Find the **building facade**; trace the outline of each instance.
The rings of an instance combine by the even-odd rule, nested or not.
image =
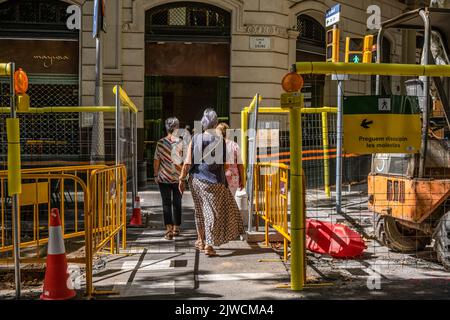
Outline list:
[[[280,81],[295,61],[325,61],[325,12],[336,3],[341,3],[341,52],[345,46],[345,36],[360,36],[375,32],[367,29],[367,7],[374,4],[380,6],[383,20],[399,15],[407,8],[401,1],[376,0],[348,0],[342,1],[320,0],[293,1],[287,0],[205,0],[187,1],[165,0],[106,0],[106,19],[107,31],[103,36],[103,65],[104,105],[113,105],[112,86],[121,84],[139,108],[139,158],[151,159],[153,143],[162,135],[162,120],[173,115],[179,117],[183,126],[192,126],[192,121],[199,118],[204,107],[216,107],[221,118],[230,122],[232,127],[240,127],[240,112],[258,92],[264,97],[264,106],[277,106],[282,92]],[[23,54],[19,57],[31,74],[38,74],[45,83],[61,83],[61,77],[73,85],[71,93],[76,101],[69,102],[84,105],[94,105],[95,75],[95,42],[92,36],[93,0],[50,1],[26,0],[0,1],[3,16],[18,16],[8,24],[1,23],[0,41],[20,49]],[[335,105],[336,85],[324,77],[307,78],[305,88],[310,106]],[[413,59],[406,49],[416,43],[407,33],[387,32],[386,61],[403,63]],[[80,6],[82,15],[81,30],[62,30],[62,10],[70,4]],[[373,84],[370,80],[353,79],[346,86],[347,93],[370,93]],[[39,7],[43,13],[38,17],[26,17],[26,7],[17,10],[20,3]],[[29,22],[42,18],[42,28],[33,32]],[[60,13],[45,17],[47,10]],[[392,83],[393,93],[402,88]],[[8,54],[1,53],[2,60],[9,58]],[[47,27],[50,20],[56,27]],[[33,65],[26,65],[27,61],[33,61]],[[9,6],[17,9],[8,11]]]

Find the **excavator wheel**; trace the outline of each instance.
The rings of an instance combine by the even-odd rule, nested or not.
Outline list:
[[[410,253],[420,251],[422,251],[430,241],[429,237],[424,234],[423,232],[403,226],[393,218],[389,216],[384,216],[378,215],[376,218],[375,233],[379,242],[395,252]]]
[[[384,220],[383,216],[377,214],[373,214],[375,215],[375,235],[378,241],[381,245],[385,246],[387,245],[386,240],[386,235],[384,229]]]
[[[436,251],[438,260],[440,261],[447,270],[450,270],[450,211],[442,216],[434,232],[433,237],[435,241],[434,250]]]

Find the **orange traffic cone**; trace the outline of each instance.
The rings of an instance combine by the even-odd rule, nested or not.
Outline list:
[[[129,226],[134,227],[142,227],[142,218],[140,204],[140,197],[138,196],[136,196],[134,206],[132,218],[131,218]]]
[[[72,298],[77,294],[73,289],[72,281],[69,275],[64,243],[61,226],[61,223],[58,209],[55,208],[51,210],[49,232],[48,252],[46,264],[46,269],[43,292],[40,298],[43,300],[64,300]]]

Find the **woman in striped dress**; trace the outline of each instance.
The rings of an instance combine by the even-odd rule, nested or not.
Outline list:
[[[179,129],[179,120],[175,117],[166,119],[165,124],[167,132],[167,136],[158,141],[154,157],[154,177],[159,186],[163,207],[164,221],[166,228],[165,239],[172,240],[174,236],[178,236],[180,232],[181,219],[182,213],[182,195],[178,187],[182,161],[182,144],[179,138],[174,135],[174,132]]]
[[[195,134],[190,143],[180,177],[179,188],[182,193],[185,188],[185,180],[189,172],[189,184],[195,207],[195,218],[198,237],[196,248],[203,251],[208,256],[217,256],[213,246],[218,246],[236,239],[244,233],[243,221],[237,205],[227,185],[227,180],[225,176],[226,150],[226,144],[221,134],[216,131],[218,120],[216,112],[211,109],[206,109],[201,121],[204,132]]]

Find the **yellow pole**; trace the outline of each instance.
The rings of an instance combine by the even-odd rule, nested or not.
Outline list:
[[[244,168],[244,172],[246,173],[247,167],[247,163],[248,149],[247,140],[248,120],[248,110],[249,109],[245,108],[241,111],[241,156]],[[244,173],[244,180],[243,182],[245,186],[246,180],[246,176]]]
[[[329,134],[328,125],[327,112],[322,112],[322,130],[323,140],[324,162],[324,178],[325,192],[328,198],[332,197],[331,196],[330,186],[329,171],[329,151],[328,132]]]
[[[301,97],[301,103],[290,107],[289,119],[290,125],[290,151],[291,175],[290,179],[291,191],[291,269],[291,289],[295,291],[303,290],[305,283],[306,264],[305,253],[305,217],[303,209],[303,187],[302,164],[302,137],[301,114],[301,109],[303,106],[303,94]]]
[[[33,114],[52,113],[59,113],[76,112],[80,113],[85,112],[101,112],[112,113],[117,111],[116,106],[77,106],[71,107],[59,106],[54,107],[29,108],[28,110],[17,110],[17,113]],[[10,113],[10,107],[0,107],[0,113]],[[134,113],[135,110],[130,107],[126,106],[122,106],[121,111],[127,111],[129,110]]]
[[[301,111],[302,113],[311,114],[315,114],[324,112],[333,113],[337,113],[337,108],[335,107],[322,107],[320,108],[302,108]],[[289,109],[284,109],[280,107],[262,107],[258,109],[258,113],[289,113]],[[248,108],[246,108],[247,112],[248,114]]]
[[[299,74],[336,74],[373,75],[396,76],[418,76],[441,77],[450,77],[450,65],[425,65],[405,64],[361,63],[363,64],[345,63],[319,62],[298,62],[295,64],[296,70]]]
[[[20,139],[19,118],[7,118],[6,121],[7,128],[8,150],[8,192],[10,196],[14,195],[21,194],[21,170],[20,147]]]

